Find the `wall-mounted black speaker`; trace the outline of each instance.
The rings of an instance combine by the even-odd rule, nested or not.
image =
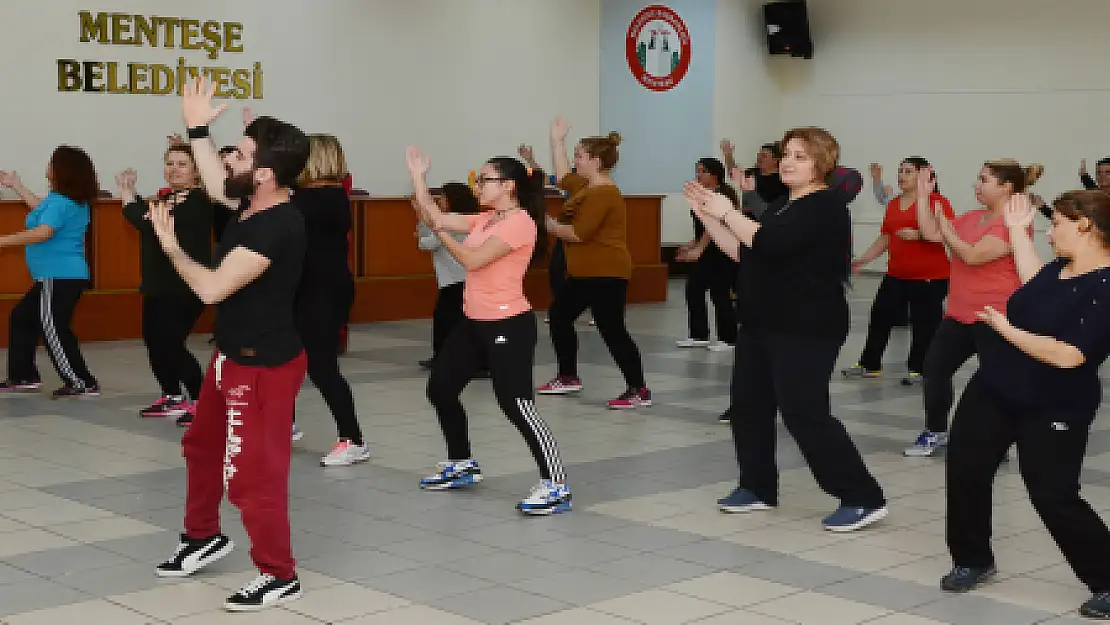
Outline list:
[[[809,59],[813,56],[813,45],[810,34],[806,2],[802,0],[787,0],[764,4],[763,10],[769,53],[773,55],[787,55]]]

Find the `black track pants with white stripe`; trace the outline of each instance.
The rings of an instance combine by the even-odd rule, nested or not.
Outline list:
[[[88,283],[86,279],[44,279],[36,282],[11,311],[9,327],[8,380],[14,383],[42,380],[35,363],[35,353],[41,336],[55,369],[64,384],[80,389],[96,386],[97,382],[88,369],[77,339],[70,326],[76,306]]]
[[[447,445],[449,461],[471,459],[471,449],[468,432],[467,416],[460,400],[461,393],[476,373],[488,362],[493,389],[499,405],[506,416],[518,429],[526,441],[538,465],[542,478],[562,483],[565,477],[556,442],[550,430],[535,409],[533,372],[538,323],[533,312],[527,312],[497,321],[479,321],[468,318],[456,325],[446,340],[436,360],[428,383],[427,396],[437,413]]]

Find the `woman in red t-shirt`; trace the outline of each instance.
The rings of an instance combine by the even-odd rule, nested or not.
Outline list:
[[[1007,201],[1015,194],[1024,194],[1043,172],[1043,167],[1035,164],[1023,167],[1013,159],[986,162],[979,174],[975,187],[976,200],[985,208],[970,211],[953,220],[938,211],[917,210],[921,231],[925,239],[944,242],[952,258],[947,310],[927,353],[923,373],[923,388],[927,427],[904,453],[908,456],[930,456],[947,444],[948,416],[954,400],[953,376],[969,359],[1000,338],[991,328],[979,320],[977,313],[989,307],[1005,314],[1008,299],[1021,284],[1013,257],[1008,230],[1002,215]]]
[[[918,225],[917,198],[928,196],[931,210],[941,210],[949,220],[955,217],[948,199],[936,192],[935,180],[927,160],[913,155],[902,161],[898,175],[898,183],[902,193],[889,202],[879,234],[875,241],[852,265],[854,274],[884,253],[888,253],[888,266],[872,305],[866,342],[858,363],[842,372],[845,377],[880,377],[881,361],[891,333],[909,306],[912,336],[908,359],[908,374],[901,382],[908,386],[919,381],[928,347],[942,319],[944,298],[947,294],[950,265],[943,243],[926,239]]]

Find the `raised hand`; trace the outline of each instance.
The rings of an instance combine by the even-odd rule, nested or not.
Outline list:
[[[738,184],[742,190],[751,192],[756,190],[756,177],[737,167],[734,171],[734,179],[738,180]],[[739,176],[737,177],[735,172],[739,172]]]
[[[190,128],[207,125],[221,114],[228,108],[229,104],[224,103],[214,107],[212,103],[215,89],[204,76],[198,76],[184,85],[182,103],[185,125]]]
[[[1081,161],[1079,172],[1080,176],[1088,175],[1087,163],[1087,159],[1083,158]]]
[[[877,163],[870,163],[870,173],[874,181],[881,181],[882,177],[882,166]]]
[[[730,156],[734,154],[734,146],[729,139],[723,139],[720,143],[720,148],[723,154],[727,156]]]
[[[731,202],[727,197],[709,190],[696,182],[687,182],[683,189],[683,195],[695,212],[701,213],[718,220],[734,208]]]
[[[248,106],[243,108],[242,113],[242,122],[245,129],[248,126],[254,121],[255,117],[252,109]]]
[[[551,125],[551,139],[558,141],[564,141],[568,134],[570,129],[569,123],[560,115],[555,117]]]
[[[167,140],[168,146],[172,147],[176,145],[183,145],[187,143],[183,136],[179,133],[175,133],[167,136]]]
[[[533,149],[530,145],[522,144],[518,148],[518,154],[525,162],[530,163],[534,162],[534,156]]]
[[[1035,212],[1033,206],[1028,197],[1024,194],[1013,194],[1006,203],[1003,210],[1004,223],[1010,228],[1028,228],[1033,222]]]
[[[415,146],[410,146],[406,151],[406,160],[407,166],[411,174],[415,176],[422,176],[426,175],[430,167],[430,159],[422,154],[422,152]]]
[[[934,193],[936,185],[934,173],[931,167],[924,167],[917,170],[916,183],[916,189],[918,201],[929,201],[930,196]]]
[[[122,193],[129,191],[133,193],[137,182],[137,172],[133,169],[130,168],[116,175],[115,179],[117,187]]]
[[[15,189],[21,186],[21,180],[18,173],[14,171],[0,171],[0,186],[11,189]]]

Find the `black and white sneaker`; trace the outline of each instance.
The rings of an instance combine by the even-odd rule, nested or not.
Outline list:
[[[238,612],[245,612],[256,611],[275,606],[299,599],[301,595],[301,587],[299,581],[296,577],[286,580],[281,580],[270,574],[260,574],[257,578],[242,588],[226,600],[224,607],[227,611]]]
[[[194,539],[182,534],[178,545],[172,557],[158,566],[155,573],[160,577],[187,577],[230,554],[234,548],[234,544],[226,535],[220,534],[204,539]]]

